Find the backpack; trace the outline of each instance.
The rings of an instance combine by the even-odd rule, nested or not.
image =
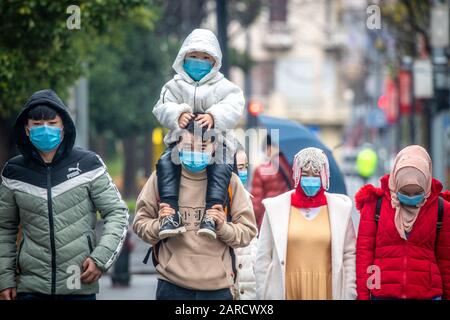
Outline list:
[[[441,228],[442,228],[442,224],[444,211],[444,201],[440,196],[438,199],[438,219],[436,225],[437,235],[438,235]],[[375,214],[374,218],[376,223],[377,229],[378,227],[378,222],[380,218],[382,201],[383,201],[383,197],[382,196],[377,199]]]
[[[168,240],[166,237],[165,239],[158,241],[155,245],[150,247],[147,252],[143,260],[143,264],[147,264],[151,254],[154,267],[155,267],[159,264],[158,258],[158,254],[161,244]],[[225,201],[225,206],[224,210],[226,214],[227,218],[227,222],[231,222],[232,218],[229,213],[231,209],[232,197],[232,190],[230,185],[228,191],[227,197]],[[229,247],[230,254],[232,262],[232,267],[235,284],[237,277],[236,258],[235,253],[233,248]]]

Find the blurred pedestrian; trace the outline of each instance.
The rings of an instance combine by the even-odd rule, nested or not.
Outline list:
[[[129,271],[130,261],[130,256],[134,249],[134,244],[132,240],[131,235],[132,235],[130,231],[128,231],[124,242],[123,247],[113,267],[113,271],[111,277],[113,287],[129,287],[131,278],[130,269]]]
[[[205,196],[209,177],[205,166],[200,168],[194,165],[194,158],[182,156],[186,150],[193,151],[198,155],[197,159],[212,158],[220,145],[206,127],[201,128],[195,120],[191,118],[176,147],[180,152],[181,170],[179,208],[182,219],[180,222],[187,232],[162,239],[160,235],[160,227],[176,213],[168,204],[160,202],[156,172],[152,174],[137,199],[136,214],[133,224],[133,229],[140,238],[153,246],[153,261],[159,275],[156,296],[156,300],[199,300],[203,299],[222,300],[233,300],[233,289],[236,275],[232,249],[248,246],[256,234],[257,230],[253,210],[243,185],[235,174],[231,175],[230,188],[232,195],[227,218],[223,205],[216,205],[206,211]],[[217,238],[211,239],[199,235],[198,231],[205,216],[214,220]]]
[[[398,153],[391,172],[380,179],[381,187],[366,185],[355,195],[356,205],[361,215],[357,241],[357,284],[358,300],[375,299],[450,299],[450,202],[444,201],[443,197],[450,199],[450,193],[442,193],[443,185],[432,177],[432,161],[426,150],[420,146],[414,145],[405,148]]]
[[[269,161],[256,168],[253,175],[252,186],[250,191],[253,196],[252,201],[258,227],[258,230],[260,230],[265,210],[261,200],[277,196],[292,189],[294,184],[291,174],[291,168],[289,163],[285,156],[280,151],[277,145],[272,142],[270,135],[267,135],[267,143],[264,150]]]
[[[234,128],[243,114],[245,100],[241,89],[224,77],[220,70],[222,59],[222,54],[218,40],[212,31],[205,29],[195,29],[184,41],[172,66],[176,74],[162,89],[160,98],[153,110],[154,115],[162,125],[170,130],[163,140],[167,147],[157,164],[157,177],[161,202],[169,205],[174,211],[174,215],[167,218],[165,223],[161,225],[160,238],[170,237],[184,232],[178,207],[181,166],[173,162],[172,152],[179,137],[180,130],[185,128],[191,119],[195,119],[201,127],[214,128],[222,132]],[[234,139],[231,133],[227,131],[227,138],[216,153],[216,161],[207,164],[206,168],[208,176],[206,196],[206,211],[217,205],[223,205],[227,195],[227,190],[231,177],[234,151]],[[198,233],[207,237],[216,238],[214,221],[206,217],[201,223]],[[189,151],[185,151],[186,156],[195,156]],[[219,155],[223,156],[219,162]]]
[[[346,195],[328,193],[330,174],[327,156],[322,150],[315,148],[307,148],[302,150],[295,156],[293,168],[294,190],[282,194],[276,197],[262,200],[266,211],[264,216],[258,244],[256,267],[257,294],[259,299],[290,300],[305,300],[348,299],[352,300],[356,298],[355,268],[355,233],[351,218],[352,202]]]
[[[248,246],[235,249],[237,277],[236,282],[236,300],[256,300],[256,290],[255,269],[254,271],[256,257],[257,245],[257,237],[254,237]],[[243,185],[245,186],[247,182],[248,172],[248,159],[244,149],[241,145],[238,145],[235,156],[234,173],[238,175]],[[251,199],[252,195],[247,191],[249,203],[251,203]]]
[[[10,300],[15,298],[23,300],[94,300],[99,289],[98,280],[114,262],[122,245],[128,225],[128,210],[111,179],[103,162],[95,153],[74,146],[76,134],[75,127],[67,108],[57,95],[52,90],[41,90],[32,95],[17,118],[15,126],[16,142],[21,155],[11,158],[3,169],[0,190],[0,299]],[[98,243],[95,238],[95,227],[97,219],[97,210],[105,221],[104,231]],[[22,227],[23,237],[18,250],[15,246],[19,223]],[[17,267],[19,281],[15,280]]]

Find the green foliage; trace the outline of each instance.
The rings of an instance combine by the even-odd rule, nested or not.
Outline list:
[[[396,39],[396,45],[399,57],[406,55],[415,56],[417,52],[417,35],[419,34],[423,37],[425,49],[429,50],[430,32],[430,19],[431,1],[417,0],[401,0],[395,1],[384,0],[380,1],[383,23],[386,23],[389,28],[389,30]]]
[[[169,53],[169,45],[160,39],[146,27],[132,22],[120,24],[120,30],[116,30],[114,38],[99,45],[95,53],[95,58],[90,68],[90,115],[92,134],[102,134],[109,131],[117,138],[139,135],[148,131],[156,123],[152,113],[153,106],[157,100],[162,86],[168,78],[167,72],[170,68],[172,57]]]
[[[129,19],[140,21],[140,25],[148,25],[151,21],[152,11],[148,8],[149,0],[111,0],[79,1],[75,3],[71,0],[1,0],[0,6],[0,117],[4,118],[10,116],[18,111],[28,96],[35,91],[44,88],[52,88],[64,97],[67,89],[71,85],[85,72],[82,62],[86,60],[96,43],[98,36],[109,33],[118,21]],[[67,7],[73,4],[79,5],[81,12],[81,29],[68,30],[66,22],[70,16],[67,12]]]

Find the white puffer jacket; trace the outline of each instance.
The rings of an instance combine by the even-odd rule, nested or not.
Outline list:
[[[256,235],[248,246],[234,249],[234,251],[236,258],[236,262],[237,276],[235,288],[236,288],[236,293],[235,300],[256,300],[256,287],[255,264],[258,246],[257,248],[258,239]],[[247,191],[247,195],[249,199],[253,196]]]
[[[222,53],[217,39],[212,31],[204,29],[195,29],[184,41],[172,66],[177,74],[163,86],[159,100],[153,109],[153,113],[160,123],[170,130],[164,139],[166,145],[176,142],[179,136],[179,130],[178,119],[183,112],[202,112],[211,114],[214,120],[215,128],[221,131],[234,128],[243,114],[245,102],[242,90],[224,77],[219,71],[222,64]],[[205,52],[214,57],[215,63],[212,70],[198,82],[194,81],[184,70],[183,65],[186,54],[194,51]],[[225,140],[233,141],[234,137],[232,135]]]
[[[236,296],[236,300],[256,300],[256,289],[255,270],[254,270],[256,258],[257,250],[257,237],[255,237],[247,247],[240,248],[234,249],[236,260],[237,275],[236,288],[237,289]]]

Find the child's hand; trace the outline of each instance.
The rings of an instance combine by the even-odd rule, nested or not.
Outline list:
[[[207,126],[209,130],[210,129],[214,126],[214,120],[211,114],[198,114],[195,120],[199,123],[201,127]]]
[[[178,120],[178,123],[181,129],[185,128],[189,122],[194,116],[194,115],[188,112],[185,112],[181,114]]]

